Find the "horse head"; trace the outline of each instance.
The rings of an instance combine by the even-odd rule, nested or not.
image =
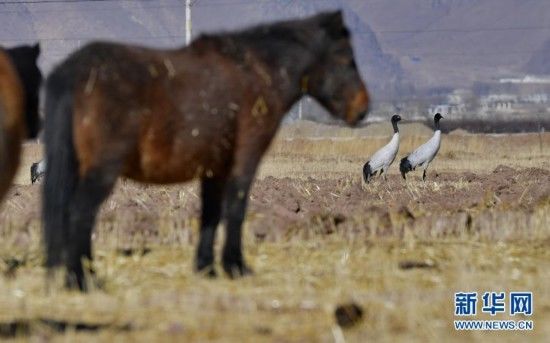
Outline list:
[[[37,63],[38,58],[40,54],[40,47],[38,43],[32,46],[20,46],[8,49],[6,51],[10,57],[17,71],[25,92],[25,114],[27,134],[29,138],[35,138],[40,130],[39,103],[39,92],[43,77]]]
[[[351,41],[350,33],[344,23],[342,13],[338,12],[323,13],[315,17],[313,23],[318,28],[315,39],[317,47],[316,52],[316,60],[302,82],[306,92],[317,100],[334,116],[343,119],[350,125],[354,125],[365,117],[368,111],[369,103],[369,98],[367,90],[360,76],[354,56]]]

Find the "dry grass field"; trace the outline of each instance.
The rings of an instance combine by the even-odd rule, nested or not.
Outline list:
[[[101,341],[348,342],[383,341],[391,342],[516,341],[544,342],[550,335],[550,134],[472,135],[459,132],[444,135],[440,153],[428,172],[428,181],[421,182],[421,172],[414,172],[405,183],[398,173],[398,161],[391,167],[387,182],[377,179],[369,185],[362,184],[361,169],[368,156],[387,141],[391,131],[387,123],[356,130],[303,123],[284,128],[266,156],[251,194],[245,229],[245,254],[256,274],[234,282],[222,276],[213,281],[191,272],[197,234],[199,203],[196,183],[165,187],[144,186],[123,179],[103,206],[94,237],[98,287],[85,295],[65,291],[58,287],[45,288],[40,241],[40,185],[29,185],[29,164],[41,156],[39,145],[25,146],[24,165],[0,212],[0,339],[31,340]],[[455,291],[512,291],[533,291],[534,311],[532,318],[534,331],[457,332],[453,327]],[[432,131],[420,125],[403,125],[400,157],[428,138]],[[351,328],[339,327],[334,317],[336,306],[353,302],[363,309],[363,318]],[[512,319],[506,314],[497,314],[493,319]],[[474,319],[490,319],[484,313]]]

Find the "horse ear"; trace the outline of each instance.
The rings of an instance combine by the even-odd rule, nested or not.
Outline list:
[[[337,11],[331,12],[326,13],[321,16],[321,21],[320,26],[328,33],[331,38],[337,38],[346,37],[350,35],[344,24],[343,14],[341,10]]]

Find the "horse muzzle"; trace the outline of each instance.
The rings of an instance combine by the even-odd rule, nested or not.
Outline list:
[[[351,126],[355,126],[359,122],[361,121],[367,116],[369,108],[369,98],[368,94],[365,89],[357,92],[349,104],[345,120],[347,124]]]

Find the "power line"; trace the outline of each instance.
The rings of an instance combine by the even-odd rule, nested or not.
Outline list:
[[[525,26],[523,27],[504,27],[482,28],[473,28],[469,29],[455,28],[429,29],[425,30],[383,30],[377,31],[375,32],[383,34],[388,33],[390,34],[395,33],[434,33],[447,32],[468,33],[475,32],[498,31],[514,31],[537,30],[550,30],[550,26]]]
[[[432,52],[432,50],[420,51],[411,51],[407,53],[402,55],[403,56],[417,55],[422,56],[482,56],[489,55],[487,56],[498,55],[520,55],[524,54],[529,55],[538,52],[542,52],[542,48],[537,50],[510,51],[478,52],[470,52],[466,53],[462,52]]]
[[[525,31],[550,30],[550,26],[532,25],[534,26],[524,26],[514,27],[510,26],[498,27],[459,28],[422,29],[396,29],[371,31],[376,34],[400,34],[413,33],[418,34],[439,33],[443,32],[450,33],[463,33],[486,32],[515,31]],[[113,2],[148,3],[154,3],[156,0],[21,0],[19,1],[6,1],[0,2],[0,4],[28,4],[51,3],[82,3],[99,2],[104,3]],[[264,3],[255,1],[223,2],[215,2],[207,3],[196,0],[190,4],[194,7],[213,7],[217,5],[231,5],[248,4],[261,5]],[[130,9],[163,9],[184,8],[186,4],[180,4],[142,7],[133,7]],[[53,10],[35,9],[30,12],[75,12],[75,9],[59,9]],[[87,8],[86,11],[106,11],[115,10],[119,8]],[[5,13],[13,13],[24,12],[19,10],[10,10],[8,11],[0,11],[0,14]],[[372,33],[368,31],[354,31],[353,34],[359,35]]]
[[[0,38],[0,41],[5,42],[31,41],[86,41],[106,39],[115,39],[119,40],[138,39],[167,39],[184,38],[184,35],[161,35],[157,36],[122,36],[109,38],[108,36],[103,38],[95,36],[83,36],[61,37],[31,38],[9,39]]]
[[[106,2],[155,2],[155,0],[18,0],[16,1],[4,1],[0,2],[0,6],[2,4],[33,4],[54,3],[73,3]]]
[[[158,10],[166,9],[166,10],[178,8],[184,8],[184,5],[180,4],[173,4],[175,5],[152,6],[144,5],[140,6],[122,7],[111,7],[91,8],[87,8],[84,10],[86,13],[93,12],[105,12],[122,9],[127,10],[139,10],[160,9]],[[23,14],[24,13],[63,13],[70,12],[77,13],[81,12],[77,9],[71,8],[64,8],[60,9],[33,9],[29,12],[21,10],[12,10],[0,11],[0,14],[19,13]],[[63,17],[64,20],[67,17]]]

